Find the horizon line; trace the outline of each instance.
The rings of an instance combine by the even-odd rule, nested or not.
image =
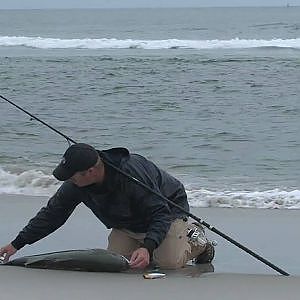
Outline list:
[[[300,3],[299,5],[292,5],[288,4],[290,5],[242,5],[238,6],[234,5],[218,6],[211,6],[207,5],[199,6],[147,6],[125,7],[31,7],[25,8],[27,7],[19,8],[7,7],[1,8],[0,6],[0,10],[68,10],[87,9],[85,10],[92,9],[104,9],[102,10],[111,9],[158,9],[187,8],[289,8],[300,7]]]

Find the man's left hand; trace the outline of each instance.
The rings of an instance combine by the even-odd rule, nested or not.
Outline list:
[[[130,267],[133,268],[140,268],[140,269],[144,268],[149,265],[150,261],[150,256],[148,250],[145,248],[138,248],[138,249],[134,251],[131,257],[130,262]]]

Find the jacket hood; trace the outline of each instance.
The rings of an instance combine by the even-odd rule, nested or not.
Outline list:
[[[128,159],[130,154],[128,149],[120,147],[116,147],[118,148],[113,148],[105,150],[99,151],[98,152],[101,158],[102,158],[105,160],[107,160],[116,166],[119,166],[122,160],[124,159]]]

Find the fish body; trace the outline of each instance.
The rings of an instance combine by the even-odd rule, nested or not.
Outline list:
[[[21,266],[29,268],[49,269],[78,271],[97,272],[121,272],[129,269],[129,262],[124,256],[102,249],[89,249],[85,250],[71,250],[56,252],[35,255],[22,257],[15,259],[1,265]]]

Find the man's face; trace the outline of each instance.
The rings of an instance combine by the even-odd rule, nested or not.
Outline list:
[[[76,172],[70,179],[76,186],[81,187],[87,186],[92,184],[95,183],[95,176],[94,176],[92,168],[85,171]]]

